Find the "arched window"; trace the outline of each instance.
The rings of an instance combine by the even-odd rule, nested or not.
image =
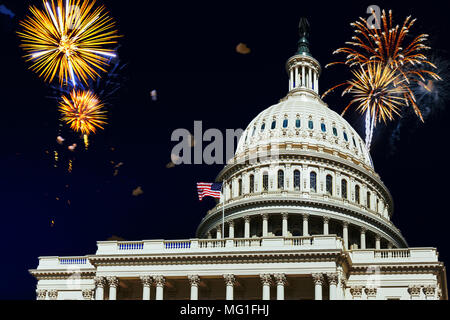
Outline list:
[[[348,198],[347,193],[347,181],[344,179],[342,179],[341,182],[341,190],[342,198],[346,199]]]
[[[238,182],[238,196],[241,196],[242,194],[242,179],[239,179]]]
[[[352,137],[354,147],[356,148],[356,143],[354,137]]]
[[[311,119],[310,121],[309,119],[308,124],[309,129],[311,129],[311,131],[314,127],[313,121]]]
[[[379,200],[377,197],[376,202],[376,212],[379,212]]]
[[[360,189],[359,185],[356,185],[355,188],[355,202],[359,204],[360,202]]]
[[[271,123],[271,128],[272,130],[276,128],[276,120],[273,120],[272,125]]]
[[[343,134],[345,141],[349,142],[348,141],[348,137],[346,132],[344,130]]]
[[[310,174],[310,192],[317,192],[317,175],[313,170]]]
[[[254,175],[250,175],[249,180],[249,191],[250,193],[254,193],[255,189],[254,191]]]
[[[283,128],[287,128],[288,126],[288,119],[284,119],[283,122]]]
[[[295,123],[296,128],[300,128],[301,126],[301,120],[300,119],[296,119],[296,125]]]
[[[284,188],[284,172],[283,170],[279,170],[278,173],[278,189],[279,189],[283,190]]]
[[[325,123],[321,123],[321,130],[322,132],[326,132],[326,127]]]
[[[337,136],[338,135],[337,128],[335,127],[332,128],[333,134],[335,136]]]
[[[254,136],[256,130],[256,126],[253,127],[252,136]]]
[[[371,194],[368,190],[367,195],[367,206],[370,210],[371,208]]]
[[[330,195],[334,194],[333,193],[332,191],[333,187],[333,179],[331,175],[327,175],[326,178],[326,193]]]
[[[294,184],[294,189],[298,191],[299,189],[300,191],[300,182],[301,184],[300,175],[300,171],[298,170],[294,170],[294,180],[293,178]]]
[[[261,128],[261,132],[263,132],[265,128],[265,123],[262,123]]]
[[[268,190],[268,173],[266,172],[264,172],[263,177],[263,190],[266,191]]]

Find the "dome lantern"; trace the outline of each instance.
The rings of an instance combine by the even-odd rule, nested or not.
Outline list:
[[[321,69],[319,62],[311,56],[309,45],[309,39],[310,29],[308,20],[302,16],[299,23],[299,34],[300,38],[298,42],[298,49],[295,55],[293,56],[287,61],[286,66],[289,76],[289,93],[303,92],[303,93],[307,92],[316,96],[319,94],[318,85],[318,80]]]

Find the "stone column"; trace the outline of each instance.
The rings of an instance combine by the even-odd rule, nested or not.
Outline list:
[[[158,275],[154,277],[154,279],[156,287],[156,300],[163,300],[163,292],[165,283],[165,279],[162,275]]]
[[[312,275],[315,286],[315,300],[322,300],[322,287],[324,279],[323,274],[319,273],[314,273]]]
[[[338,300],[337,286],[338,284],[338,274],[336,273],[328,273],[327,276],[329,284],[329,299],[332,300]]]
[[[300,67],[302,68],[302,84],[300,84],[304,87],[306,86],[305,75],[305,66]]]
[[[91,289],[84,289],[82,292],[83,299],[86,300],[92,300],[93,298],[93,290]]]
[[[49,290],[48,293],[49,300],[57,300],[58,295],[58,291],[55,289],[51,289],[53,290]]]
[[[303,214],[303,236],[309,236],[308,225],[308,221],[309,215],[307,214]]]
[[[314,80],[314,91],[317,93],[319,93],[318,88],[318,78],[317,73],[315,73]]]
[[[36,290],[36,299],[39,300],[46,300],[47,296],[47,290],[43,289],[40,289]]]
[[[244,219],[245,223],[244,224],[244,238],[249,238],[250,236],[250,216],[245,216]]]
[[[282,213],[282,235],[283,237],[287,237],[288,235],[288,213]]]
[[[308,88],[312,88],[312,81],[311,77],[312,71],[311,73],[311,68],[308,68]]]
[[[271,279],[271,275],[269,274],[260,274],[260,277],[262,285],[262,300],[270,300],[270,291]]]
[[[354,300],[361,300],[362,296],[362,286],[353,286],[350,288],[350,292],[352,295]]]
[[[381,237],[378,235],[376,235],[375,238],[375,248],[376,250],[380,250],[381,248]]]
[[[367,299],[370,300],[376,300],[377,290],[377,288],[375,287],[367,287],[366,289],[365,287],[365,292],[367,296]]]
[[[232,300],[234,299],[233,294],[234,286],[235,282],[235,278],[233,274],[227,274],[223,275],[225,281],[226,287],[226,300]]]
[[[268,214],[263,214],[261,215],[262,217],[262,235],[263,237],[267,237],[268,233]]]
[[[221,239],[222,237],[222,232],[221,232],[222,230],[221,225],[218,225],[216,228],[216,237],[217,239]]]
[[[109,276],[111,277],[107,277],[107,281],[109,285],[109,300],[116,300],[117,298],[117,287],[119,283],[119,282],[118,278],[114,276]]]
[[[393,244],[390,242],[388,242],[387,248],[390,249],[394,248],[393,247]]]
[[[347,251],[348,249],[348,224],[347,222],[343,222],[343,236],[344,246]]]
[[[346,279],[342,276],[340,280],[340,298],[341,300],[345,300],[346,296]]]
[[[294,86],[294,80],[293,69],[291,69],[290,72],[290,86],[289,90],[292,90]]]
[[[228,220],[229,232],[229,238],[234,238],[234,220],[230,220],[229,222]]]
[[[95,278],[94,276],[94,281],[96,289],[95,295],[95,299],[98,300],[104,300],[104,277],[96,276]]]
[[[329,219],[328,217],[324,217],[323,220],[323,233],[324,235],[328,235],[329,233]]]
[[[207,234],[207,238],[210,239],[212,239],[212,236],[210,230]]]
[[[295,67],[295,83],[294,88],[300,87],[299,86],[299,80],[298,67]]]
[[[150,300],[150,293],[151,285],[153,281],[150,275],[144,275],[140,277],[143,287],[143,300]]]
[[[200,279],[198,275],[189,275],[188,277],[191,287],[191,300],[198,300],[198,288],[200,281]]]
[[[436,294],[435,296],[436,291],[436,287],[432,285],[428,285],[423,287],[423,291],[426,297],[426,300],[436,300]]]
[[[274,275],[274,276],[277,286],[277,300],[284,300],[284,289],[286,282],[286,278],[285,274],[281,273],[277,274]]]
[[[365,228],[361,228],[360,233],[360,248],[362,249],[366,249],[366,230]]]

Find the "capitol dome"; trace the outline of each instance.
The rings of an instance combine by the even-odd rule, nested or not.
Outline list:
[[[319,77],[321,70],[319,62],[311,56],[308,39],[309,28],[304,20],[300,26],[300,38],[296,54],[287,60],[286,67],[289,77],[288,94],[276,104],[260,112],[250,123],[241,136],[234,156],[218,175],[215,181],[223,183],[224,197],[202,220],[197,230],[197,236],[201,238],[220,238],[225,236],[230,238],[255,239],[270,237],[307,237],[313,235],[335,234],[342,238],[346,248],[403,248],[408,245],[400,232],[392,223],[393,201],[389,191],[375,171],[370,155],[363,140],[347,121],[321,100],[319,93]]]

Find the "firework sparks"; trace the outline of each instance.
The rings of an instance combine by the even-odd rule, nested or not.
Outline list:
[[[102,110],[103,105],[93,93],[89,91],[78,91],[74,89],[70,96],[71,97],[63,96],[59,108],[63,116],[61,120],[66,122],[75,132],[80,132],[87,137],[91,133],[95,133],[97,128],[103,129],[103,125],[107,123],[104,121],[106,118],[105,111]]]
[[[94,8],[96,0],[66,0],[63,4],[63,0],[43,0],[44,11],[34,6],[30,6],[30,15],[20,22],[23,30],[17,33],[22,39],[22,47],[26,53],[25,59],[32,62],[31,69],[48,82],[52,82],[57,74],[60,85],[71,81],[74,87],[78,78],[86,84],[88,79],[94,79],[100,76],[99,71],[105,72],[111,58],[116,56],[114,50],[108,49],[103,46],[116,44],[119,37],[115,28],[115,23],[102,5]]]
[[[336,50],[332,54],[345,54],[345,60],[330,63],[326,67],[338,64],[344,64],[352,70],[357,67],[361,69],[356,73],[352,71],[356,79],[353,84],[359,83],[360,87],[354,86],[360,90],[364,88],[369,91],[356,93],[357,101],[353,100],[345,109],[343,113],[355,102],[359,102],[358,110],[362,111],[367,109],[366,118],[366,143],[369,147],[375,123],[381,119],[386,123],[386,119],[393,120],[393,113],[400,115],[400,107],[411,106],[418,117],[423,121],[423,117],[415,96],[412,86],[419,83],[427,83],[427,76],[435,80],[442,80],[440,75],[428,69],[436,69],[436,65],[429,61],[424,52],[431,48],[424,44],[428,39],[428,34],[421,34],[407,42],[407,36],[416,20],[408,16],[401,25],[394,26],[391,9],[387,14],[383,9],[380,22],[373,10],[372,13],[375,20],[381,27],[380,29],[369,27],[366,19],[362,18],[350,25],[354,28],[354,35],[352,41],[346,42],[347,47],[343,47]],[[375,96],[369,92],[377,87],[370,89],[367,85],[377,78],[378,85],[389,79],[394,79],[382,90],[378,87],[384,98],[373,100]],[[325,92],[322,98],[335,89],[338,85]],[[362,75],[360,70],[365,70],[372,74]],[[372,106],[363,108],[362,100],[366,100],[366,105]],[[343,94],[353,91],[347,87]],[[378,101],[382,105],[376,106],[374,101]],[[340,85],[349,84],[352,81]],[[373,102],[367,104],[368,100]],[[380,66],[375,68],[376,64]],[[380,75],[374,78],[376,74]]]

